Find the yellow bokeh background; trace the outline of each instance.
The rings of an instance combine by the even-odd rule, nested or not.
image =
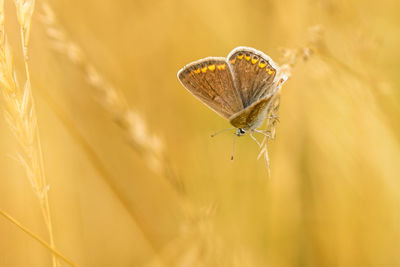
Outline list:
[[[31,28],[29,64],[44,160],[44,168],[49,186],[49,199],[56,249],[79,266],[255,266],[290,267],[294,266],[343,267],[361,266],[400,267],[400,75],[400,2],[396,0],[299,0],[277,1],[250,0],[160,1],[129,0],[109,1],[90,0],[48,1],[58,25],[81,53],[79,63],[71,61],[75,50],[61,47],[49,36],[49,26],[43,22],[43,1],[37,0]],[[291,76],[281,90],[280,117],[275,140],[269,143],[271,174],[269,178],[265,162],[257,159],[259,148],[248,136],[238,138],[234,161],[230,161],[233,133],[225,133],[210,139],[210,134],[229,127],[229,123],[210,110],[186,91],[176,77],[177,71],[189,62],[208,56],[226,56],[235,46],[250,46],[265,52],[279,64],[291,64]],[[0,116],[0,208],[45,241],[48,235],[38,201],[18,159],[20,147],[5,119]],[[4,217],[0,217],[0,266],[51,266],[51,252]],[[104,108],[105,94],[88,81],[84,64],[91,64],[106,83],[122,92],[137,124],[131,133],[118,123],[112,110]],[[5,0],[6,30],[15,60],[18,77],[23,80],[24,75],[18,27],[13,2]],[[162,153],[155,156],[139,144],[144,137]],[[139,148],[129,143],[129,139],[138,140]],[[60,259],[61,266],[69,265]]]

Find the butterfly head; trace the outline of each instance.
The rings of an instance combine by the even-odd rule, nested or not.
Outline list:
[[[242,128],[237,128],[237,130],[235,134],[238,136],[242,136],[245,135],[246,132],[247,131]]]

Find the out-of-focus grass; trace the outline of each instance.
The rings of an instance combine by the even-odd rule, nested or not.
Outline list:
[[[399,118],[400,19],[397,14],[400,7],[399,1],[308,1],[304,0],[274,1],[88,1],[50,1],[57,20],[70,39],[80,47],[86,59],[103,78],[123,93],[128,106],[142,119],[149,136],[159,136],[163,145],[163,156],[159,158],[184,185],[185,191],[177,191],[163,171],[143,153],[139,153],[129,145],[129,134],[115,122],[115,115],[103,106],[101,95],[93,89],[82,66],[72,63],[67,56],[54,50],[45,25],[40,21],[41,5],[39,0],[32,23],[29,61],[47,180],[50,185],[49,200],[53,221],[55,248],[81,266],[399,266],[400,229],[399,224],[400,173]],[[230,50],[239,45],[251,46],[263,51],[279,63],[283,63],[281,48],[295,49],[309,47],[313,52],[307,62],[298,57],[290,80],[283,86],[276,140],[270,144],[271,177],[267,178],[265,163],[257,160],[258,148],[250,138],[238,138],[235,161],[229,161],[233,136],[226,133],[211,139],[209,135],[229,124],[192,97],[177,81],[176,72],[185,64],[205,56],[226,56]],[[19,163],[14,160],[19,146],[2,116],[0,120],[0,174],[0,207],[46,241],[48,236],[38,203]],[[0,266],[51,266],[51,253],[2,217],[0,224]],[[6,0],[6,29],[16,62],[18,75],[24,77],[23,66],[14,6]],[[317,24],[322,34],[310,43],[310,28]],[[66,123],[49,100],[50,96],[71,124]],[[140,127],[130,134],[139,136]]]

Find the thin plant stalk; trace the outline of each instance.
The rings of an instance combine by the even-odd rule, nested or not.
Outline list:
[[[23,89],[19,85],[12,58],[12,54],[6,37],[4,25],[4,1],[0,0],[0,7],[0,83],[1,89],[4,99],[4,110],[6,118],[10,128],[16,137],[21,146],[21,152],[19,155],[19,160],[25,169],[28,179],[32,186],[32,188],[39,200],[40,206],[49,235],[50,245],[54,249],[54,241],[48,196],[48,186],[46,181],[43,163],[43,159],[37,123],[37,119],[31,85],[28,61],[28,47],[31,19],[34,10],[35,0],[29,0],[24,1],[16,0],[14,2],[16,6],[18,21],[20,26],[21,40],[24,57],[26,79]],[[56,256],[52,253],[53,266],[59,266]]]
[[[69,39],[66,33],[62,27],[58,25],[55,15],[51,7],[46,2],[42,2],[41,6],[42,10],[41,22],[44,24],[46,32],[52,42],[53,48],[68,58],[73,63],[82,68],[84,72],[86,80],[92,87],[98,96],[99,101],[104,109],[110,114],[113,121],[122,131],[126,137],[129,144],[132,149],[143,156],[150,170],[164,177],[175,191],[182,197],[185,193],[185,189],[182,181],[178,175],[173,171],[167,155],[164,150],[162,141],[157,135],[149,131],[147,123],[139,113],[129,106],[123,92],[105,79],[97,69],[90,61],[85,53],[77,43]]]
[[[15,0],[14,2],[16,6],[20,28],[20,38],[23,51],[24,66],[26,75],[26,82],[31,89],[31,83],[29,67],[28,60],[29,59],[28,52],[28,45],[30,32],[31,18],[34,12],[35,0],[21,0]],[[53,249],[55,245],[54,242],[53,229],[48,197],[47,190],[45,190],[43,196],[43,201],[41,201],[41,208],[46,224],[49,236],[50,244]],[[47,184],[45,175],[44,170],[43,155],[38,126],[35,130],[39,161],[39,166],[40,176],[42,180],[42,184]],[[32,6],[30,11],[26,12],[25,10],[21,10],[28,2]],[[59,264],[53,254],[53,266],[58,266]],[[32,95],[32,108],[35,113],[34,100]],[[25,18],[27,12],[30,12],[29,17]],[[25,20],[29,20],[28,22]]]
[[[50,251],[65,262],[74,267],[78,266],[60,252],[53,247],[48,243],[35,234],[30,230],[26,227],[24,226],[18,221],[10,215],[4,211],[0,209],[0,215],[1,215],[6,219],[37,241],[47,249]]]

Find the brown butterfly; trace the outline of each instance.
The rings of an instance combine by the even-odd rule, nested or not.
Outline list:
[[[250,136],[253,131],[258,132],[257,128],[261,125],[266,118],[269,112],[273,107],[274,99],[282,84],[287,80],[287,76],[281,71],[279,67],[271,58],[260,51],[249,47],[237,47],[230,52],[227,58],[221,57],[208,57],[191,63],[187,65],[178,72],[178,78],[185,88],[201,101],[221,116],[228,120],[237,129],[236,135],[241,136],[250,130]]]

